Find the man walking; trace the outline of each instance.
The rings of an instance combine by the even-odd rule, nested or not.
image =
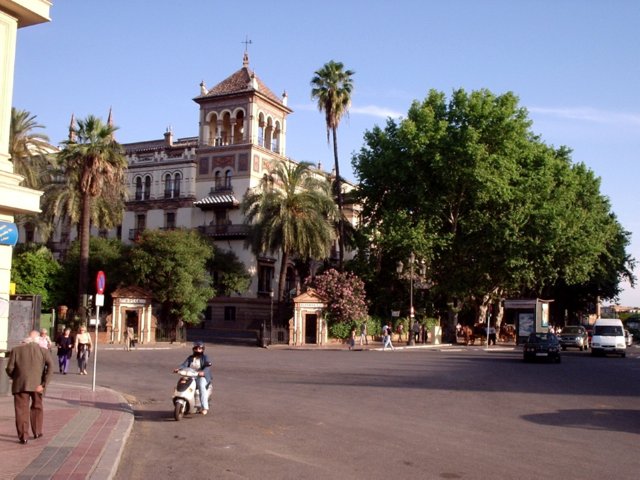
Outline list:
[[[42,437],[44,416],[43,407],[43,394],[53,372],[53,363],[49,351],[39,345],[39,332],[34,329],[22,344],[12,349],[6,369],[6,373],[12,380],[12,393],[14,397],[15,420],[18,437],[21,444],[27,444],[28,438],[29,424],[35,439]]]

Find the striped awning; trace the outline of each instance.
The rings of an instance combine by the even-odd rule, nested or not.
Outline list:
[[[218,194],[213,194],[195,202],[194,201],[194,206],[204,209],[220,206],[234,207],[239,206],[239,202],[233,194],[224,193],[216,193]]]

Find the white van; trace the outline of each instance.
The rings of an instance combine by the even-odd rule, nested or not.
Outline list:
[[[591,355],[611,353],[616,353],[624,357],[626,356],[626,343],[622,321],[618,319],[601,319],[595,321],[591,343]]]

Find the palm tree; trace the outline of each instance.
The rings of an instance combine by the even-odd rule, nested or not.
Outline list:
[[[37,123],[36,116],[24,110],[19,110],[12,106],[9,143],[9,153],[14,168],[14,172],[24,177],[23,186],[34,189],[39,189],[42,184],[43,176],[48,171],[49,163],[48,154],[53,153],[56,149],[49,144],[49,137],[42,133],[34,132],[34,130],[44,128],[44,126]]]
[[[117,128],[109,124],[105,124],[97,117],[90,115],[85,119],[77,121],[77,127],[73,128],[69,140],[64,143],[64,148],[60,155],[61,164],[65,170],[71,183],[76,185],[80,198],[81,211],[80,216],[80,245],[79,296],[79,306],[83,305],[83,300],[87,294],[88,278],[89,245],[92,205],[92,200],[105,194],[105,187],[120,189],[124,182],[124,174],[127,163],[122,147],[114,140],[114,133]]]
[[[330,131],[332,135],[335,167],[335,188],[340,215],[338,220],[339,224],[339,269],[342,270],[344,258],[344,223],[342,214],[343,208],[343,198],[339,165],[337,139],[337,128],[343,116],[348,113],[351,102],[351,95],[353,88],[352,76],[355,72],[344,69],[343,63],[331,60],[314,73],[311,83],[312,88],[311,97],[318,101],[318,109],[325,114],[327,134],[327,142],[330,142]]]
[[[256,255],[266,251],[273,253],[281,250],[281,263],[277,294],[277,299],[282,302],[288,261],[295,256],[305,259],[322,259],[328,256],[334,236],[332,222],[338,213],[330,191],[329,183],[312,172],[309,163],[286,163],[280,160],[262,180],[259,187],[246,193],[241,207],[246,217],[245,222],[251,225],[251,234],[248,241]]]

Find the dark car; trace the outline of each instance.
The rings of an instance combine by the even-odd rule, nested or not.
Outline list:
[[[562,362],[560,354],[561,347],[557,336],[551,333],[543,333],[531,333],[528,337],[524,345],[523,352],[523,358],[525,362],[533,361],[539,358],[541,358],[558,363]]]
[[[580,351],[589,349],[589,337],[586,329],[582,326],[567,326],[562,329],[559,340],[562,350],[566,350],[566,348],[571,347],[579,348]]]

